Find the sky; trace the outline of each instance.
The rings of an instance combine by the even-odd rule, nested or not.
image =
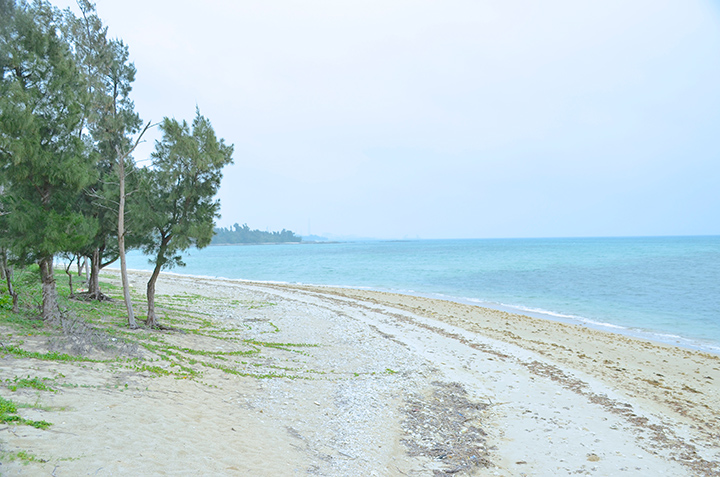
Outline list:
[[[608,0],[588,2],[573,0],[381,0],[210,0],[203,2],[180,0],[97,0],[97,10],[113,37],[124,39],[137,70],[132,97],[143,120],[158,122],[165,116],[192,121],[196,106],[211,121],[218,135],[235,146],[234,165],[226,167],[220,193],[222,227],[237,223],[264,230],[290,229],[299,234],[397,239],[673,235],[720,235],[720,1],[698,0]],[[135,159],[145,165],[159,134],[156,129],[136,152]],[[74,0],[52,1],[58,7],[74,6]]]

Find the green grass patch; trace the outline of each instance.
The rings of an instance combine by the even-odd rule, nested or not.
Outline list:
[[[9,389],[14,392],[21,388],[30,388],[42,391],[46,391],[57,392],[51,388],[44,382],[48,380],[47,378],[43,379],[36,377],[30,378],[29,374],[26,378],[20,378],[16,376],[13,380],[7,379],[6,380]]]
[[[4,296],[0,296],[0,309],[8,311],[12,311],[13,302],[13,298],[9,295],[2,295]]]
[[[12,462],[18,460],[22,461],[24,465],[31,463],[47,463],[48,461],[23,450],[16,452],[4,452],[0,453],[3,461]]]
[[[17,424],[26,425],[40,429],[48,429],[52,424],[44,420],[36,421],[28,420],[17,415],[18,404],[10,400],[0,397],[0,423]]]
[[[80,356],[64,354],[65,353],[52,352],[44,353],[28,351],[14,345],[9,345],[2,348],[7,353],[20,358],[31,358],[46,361],[71,362],[82,362],[103,363],[110,362],[110,360],[97,360]]]
[[[23,277],[22,284],[15,285],[19,294],[24,297],[26,306],[21,314],[14,314],[0,303],[0,326],[18,331],[6,339],[0,349],[0,355],[70,364],[113,375],[127,371],[144,373],[153,377],[172,377],[176,379],[199,379],[205,369],[212,368],[234,375],[266,379],[284,377],[296,379],[324,373],[282,366],[289,363],[287,352],[308,356],[305,349],[319,346],[314,344],[262,341],[254,338],[269,333],[281,333],[280,326],[263,319],[260,329],[245,323],[242,319],[227,321],[214,320],[213,307],[233,308],[246,316],[252,313],[241,311],[259,309],[277,305],[271,301],[235,300],[207,297],[197,294],[158,295],[157,305],[161,323],[173,327],[161,330],[129,330],[124,302],[120,299],[99,302],[66,299],[69,294],[68,281],[64,271],[58,270],[56,276],[60,305],[67,310],[69,315],[87,323],[100,333],[106,333],[120,344],[129,343],[130,347],[120,349],[143,349],[144,358],[123,357],[103,360],[58,352],[42,352],[25,350],[21,340],[23,335],[61,333],[58,329],[36,318],[38,306],[41,302],[39,275],[36,269],[16,274]],[[55,381],[51,387],[44,379],[28,376],[5,381],[6,386],[12,390],[27,388],[45,391],[76,386]],[[122,287],[103,282],[100,289],[107,295],[120,294]],[[198,345],[188,345],[177,341],[183,334],[198,338]],[[144,297],[133,291],[135,306],[142,309]],[[107,366],[93,366],[93,362]],[[207,310],[195,309],[208,306]],[[137,316],[139,322],[143,316]]]

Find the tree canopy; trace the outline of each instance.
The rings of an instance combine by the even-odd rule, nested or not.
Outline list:
[[[91,259],[91,276],[88,285],[90,298],[102,299],[98,277],[101,268],[119,258],[118,221],[119,172],[118,167],[119,156],[131,148],[131,135],[138,133],[142,123],[129,96],[136,73],[135,67],[129,60],[129,50],[122,40],[107,38],[107,28],[98,16],[94,4],[86,0],[78,0],[81,17],[65,12],[65,29],[73,48],[78,66],[86,78],[88,101],[83,117],[84,125],[88,130],[87,140],[88,146],[97,156],[97,180],[89,186],[83,202],[85,213],[96,219],[98,224],[97,232],[83,252]],[[124,166],[131,170],[133,165],[130,159]]]
[[[137,201],[133,213],[142,217],[148,232],[147,241],[143,248],[146,253],[154,257],[155,268],[147,287],[148,309],[147,325],[157,326],[154,310],[155,281],[161,269],[183,264],[180,252],[192,246],[200,248],[209,245],[213,235],[214,220],[219,216],[219,201],[214,198],[220,186],[223,167],[232,163],[233,146],[225,144],[224,140],[217,138],[209,120],[197,111],[191,127],[186,121],[179,122],[174,119],[165,118],[160,127],[163,133],[162,140],[156,142],[152,168],[143,170],[144,183],[141,188],[141,199]]]
[[[59,316],[53,269],[53,256],[59,252],[80,249],[96,231],[97,223],[76,210],[83,189],[96,179],[95,156],[89,153],[84,142],[82,125],[83,113],[88,101],[85,79],[76,64],[69,45],[61,33],[62,17],[57,9],[44,2],[2,2],[2,25],[0,29],[0,109],[0,180],[5,189],[2,198],[6,235],[2,238],[17,260],[24,262],[36,262],[40,265],[43,290],[43,316],[47,319]]]
[[[90,257],[93,263],[91,284],[96,284],[99,269],[119,256],[123,260],[125,244],[153,253],[156,270],[148,284],[148,325],[156,326],[154,311],[154,284],[160,269],[182,264],[180,252],[191,246],[202,247],[210,243],[220,203],[215,199],[225,165],[232,163],[233,146],[217,138],[209,120],[197,112],[192,124],[167,118],[161,122],[162,140],[157,141],[151,167],[137,167],[131,155],[150,123],[141,131],[142,123],[130,96],[136,71],[129,59],[129,48],[119,39],[111,39],[90,0],[78,0],[80,18],[68,10],[60,11],[44,0],[0,0],[0,257],[5,271],[6,257],[12,263],[39,264],[43,294],[42,318],[53,319],[61,316],[55,284],[53,260],[56,255]],[[122,277],[130,327],[135,327],[128,282]],[[97,285],[91,298],[102,296]],[[126,198],[129,218],[125,222]]]

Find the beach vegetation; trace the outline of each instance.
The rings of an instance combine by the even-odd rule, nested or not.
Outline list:
[[[28,374],[27,378],[22,378],[15,376],[12,380],[6,379],[8,389],[14,392],[21,388],[30,388],[42,391],[46,391],[55,392],[55,390],[48,386],[46,383],[50,378],[43,378],[35,377],[31,378]]]
[[[2,1],[3,13],[0,17],[0,42],[3,46],[0,62],[0,185],[4,188],[0,198],[2,213],[2,244],[15,263],[35,263],[39,265],[42,288],[42,316],[44,320],[57,321],[61,314],[54,275],[54,256],[62,251],[77,250],[87,243],[97,229],[97,223],[76,210],[76,205],[86,187],[96,179],[95,158],[86,147],[83,123],[83,112],[88,103],[85,79],[75,63],[70,46],[61,34],[63,19],[59,11],[46,2],[29,2]]]
[[[220,203],[214,199],[222,176],[222,168],[232,162],[233,147],[217,137],[208,119],[197,113],[192,125],[167,118],[159,124],[164,137],[157,143],[150,167],[138,167],[132,155],[151,123],[143,124],[130,97],[137,69],[129,60],[129,47],[120,39],[111,39],[91,0],[78,0],[79,17],[68,10],[61,11],[44,0],[0,0],[0,267],[0,273],[8,293],[0,298],[0,308],[19,312],[21,305],[13,276],[14,267],[37,263],[41,286],[41,318],[58,323],[65,311],[59,302],[54,266],[56,256],[65,257],[70,299],[75,296],[71,266],[77,261],[79,277],[85,268],[83,299],[100,300],[107,298],[100,290],[99,276],[101,269],[119,258],[128,328],[137,329],[125,261],[125,247],[152,251],[159,269],[182,264],[179,253],[190,246],[202,247],[210,243]],[[153,306],[155,275],[148,283],[149,312],[146,321],[151,328],[159,327]]]
[[[9,295],[2,295],[4,296],[0,296],[0,309],[8,310],[12,310],[13,308],[13,297]]]
[[[146,327],[155,328],[159,325],[155,309],[155,285],[161,270],[184,265],[180,253],[192,246],[199,248],[209,245],[213,234],[214,221],[219,215],[219,201],[214,199],[220,186],[224,166],[232,163],[233,146],[225,144],[224,139],[218,139],[210,122],[198,109],[192,124],[167,118],[161,123],[162,139],[156,142],[155,150],[152,155],[152,168],[138,171],[141,183],[136,206],[133,213],[142,218],[146,233],[143,249],[146,254],[153,257],[154,268],[147,285],[147,312]]]
[[[4,351],[18,358],[30,358],[45,361],[70,362],[107,362],[104,360],[97,360],[85,357],[52,351],[44,353],[36,351],[29,351],[15,345],[3,346]]]
[[[173,328],[165,328],[160,332],[127,329],[123,324],[124,309],[122,301],[116,299],[122,291],[120,287],[105,283],[101,284],[109,299],[104,301],[91,301],[66,299],[70,291],[68,282],[57,281],[60,300],[66,316],[57,324],[37,319],[41,289],[35,279],[38,272],[36,264],[32,270],[17,268],[17,281],[24,297],[19,314],[0,308],[0,331],[4,332],[0,354],[20,360],[35,360],[60,364],[113,375],[130,372],[148,378],[191,380],[207,384],[203,377],[209,371],[255,379],[313,379],[326,373],[297,365],[299,359],[318,344],[260,340],[264,333],[283,333],[278,325],[261,319],[221,321],[213,320],[207,306],[224,308],[249,309],[254,306],[271,306],[275,303],[247,300],[209,299],[200,295],[163,296],[157,312],[167,313]],[[94,384],[69,382],[65,373],[55,369],[56,377],[51,379],[31,375],[8,377],[2,382],[9,390],[32,389],[42,392],[58,392],[65,388],[104,389],[131,389],[119,383]],[[42,349],[42,336],[60,345],[59,349]],[[187,340],[177,341],[185,335],[198,336],[197,344]],[[79,348],[63,347],[62,343],[85,343]],[[137,301],[143,297],[134,293],[132,298]],[[64,272],[57,270],[58,277]],[[24,422],[11,417],[16,422]]]
[[[129,153],[133,147],[132,136],[141,132],[142,123],[129,97],[136,72],[134,65],[129,60],[129,50],[122,40],[108,38],[107,29],[97,14],[95,6],[88,0],[77,1],[81,14],[79,18],[65,11],[65,30],[73,48],[77,65],[85,78],[89,105],[84,111],[83,120],[89,134],[87,144],[96,158],[96,179],[88,188],[78,206],[95,219],[98,226],[95,235],[78,254],[89,258],[90,264],[87,298],[100,300],[104,298],[99,286],[99,274],[101,269],[119,258],[122,239],[118,233],[121,200],[120,183],[126,181],[134,166]],[[124,240],[133,240],[134,234],[125,234]],[[119,174],[124,169],[125,174]]]
[[[17,313],[19,309],[19,297],[14,287],[13,281],[14,269],[8,260],[8,250],[0,244],[0,278],[4,279],[8,294],[0,297],[0,309],[12,310],[13,312]],[[0,228],[2,228],[2,221],[1,217],[2,213],[2,209],[0,209]]]
[[[21,450],[16,452],[3,452],[1,455],[3,460],[10,462],[16,460],[20,460],[26,465],[30,463],[44,463],[48,462],[48,460],[40,458],[37,456],[24,450]]]
[[[48,429],[52,424],[43,420],[37,421],[29,420],[22,417],[17,414],[18,404],[10,400],[0,397],[0,423],[26,425],[40,429]]]

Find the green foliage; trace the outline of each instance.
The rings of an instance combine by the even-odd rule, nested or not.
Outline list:
[[[76,210],[84,188],[93,182],[96,176],[94,155],[88,153],[84,140],[83,111],[88,103],[87,89],[84,77],[78,69],[67,37],[62,34],[63,18],[59,10],[42,0],[31,3],[18,0],[13,2],[4,1],[0,32],[0,113],[0,184],[4,189],[0,197],[0,208],[2,212],[0,245],[8,249],[15,262],[24,263],[38,262],[41,266],[41,279],[44,285],[42,313],[44,319],[56,319],[60,314],[52,269],[53,256],[59,252],[79,250],[95,234],[97,222]]]
[[[54,392],[55,390],[51,388],[45,383],[43,379],[36,377],[30,378],[29,374],[27,378],[20,378],[16,376],[12,381],[7,379],[9,389],[14,392],[21,388],[30,388],[43,391],[50,391]]]
[[[25,419],[18,415],[17,412],[18,405],[10,400],[0,397],[0,423],[9,423],[26,425],[41,429],[48,429],[52,424],[43,420],[39,421],[34,421]]]
[[[42,299],[39,284],[39,269],[37,265],[33,265],[26,267],[16,267],[14,271],[14,288],[19,297],[19,313],[12,312],[12,299],[9,300],[11,306],[7,307],[0,307],[0,325],[7,325],[23,334],[37,334],[44,326],[43,320],[39,319],[37,312],[38,306]],[[7,289],[3,286],[3,292]]]
[[[218,140],[210,123],[198,110],[191,128],[185,120],[181,123],[173,119],[165,118],[160,127],[163,133],[162,141],[156,141],[156,148],[153,154],[153,168],[144,171],[144,181],[141,186],[143,199],[132,212],[144,216],[151,240],[144,246],[145,253],[155,257],[154,263],[164,269],[183,264],[178,253],[192,246],[201,248],[209,244],[213,235],[213,224],[219,212],[219,201],[214,200],[220,185],[223,167],[232,163],[233,146],[225,144],[223,139]]]
[[[52,352],[45,353],[29,351],[23,349],[18,346],[12,345],[2,348],[8,353],[17,357],[24,358],[30,358],[47,361],[76,362],[103,362],[100,360],[95,360],[81,356],[69,355],[64,353]]]
[[[117,163],[119,154],[131,148],[129,136],[138,132],[141,122],[129,97],[136,72],[134,65],[130,63],[128,47],[120,40],[107,38],[107,28],[98,16],[94,5],[88,0],[79,0],[78,5],[83,15],[78,18],[68,13],[66,20],[66,29],[75,47],[74,51],[78,67],[86,78],[89,101],[84,113],[84,121],[90,133],[87,142],[89,148],[97,158],[97,180],[87,188],[79,205],[85,214],[95,219],[98,224],[97,232],[81,253],[97,261],[93,271],[98,271],[118,258],[117,225],[119,193]],[[125,235],[128,246],[138,243],[137,237],[131,233]],[[133,164],[127,157],[125,166],[130,174]],[[99,289],[90,291],[98,294]]]
[[[13,306],[13,300],[11,296],[9,295],[2,295],[4,296],[0,296],[0,309],[5,310],[12,310]]]
[[[296,235],[292,231],[283,229],[281,232],[268,232],[257,230],[251,230],[246,223],[240,226],[236,223],[232,228],[214,228],[215,235],[212,240],[211,244],[248,244],[271,243],[297,243],[302,241],[302,238]]]
[[[45,459],[43,459],[36,456],[23,450],[13,454],[9,454],[9,460],[19,459],[25,464],[33,462],[41,463],[45,463],[48,461]]]
[[[219,213],[220,202],[214,199],[220,186],[224,166],[232,163],[233,145],[225,145],[224,139],[218,139],[209,121],[197,111],[191,127],[184,121],[180,123],[173,119],[165,118],[160,127],[163,133],[162,141],[157,141],[153,158],[153,168],[139,171],[144,184],[137,195],[138,201],[128,205],[131,214],[144,219],[147,241],[143,247],[146,254],[154,257],[155,268],[147,286],[148,313],[147,324],[152,327],[157,326],[154,310],[154,284],[161,269],[184,265],[180,253],[193,245],[201,249],[209,244],[213,235],[214,222]]]
[[[4,212],[5,240],[16,259],[29,263],[81,245],[94,233],[95,224],[76,211],[74,207],[83,188],[95,178],[94,159],[86,151],[82,136],[82,112],[87,100],[83,77],[77,68],[66,40],[59,32],[61,17],[59,11],[48,3],[40,1],[29,4],[20,1],[11,3],[0,30],[3,54],[0,58],[0,165],[2,172],[0,179],[5,190],[1,197]]]

